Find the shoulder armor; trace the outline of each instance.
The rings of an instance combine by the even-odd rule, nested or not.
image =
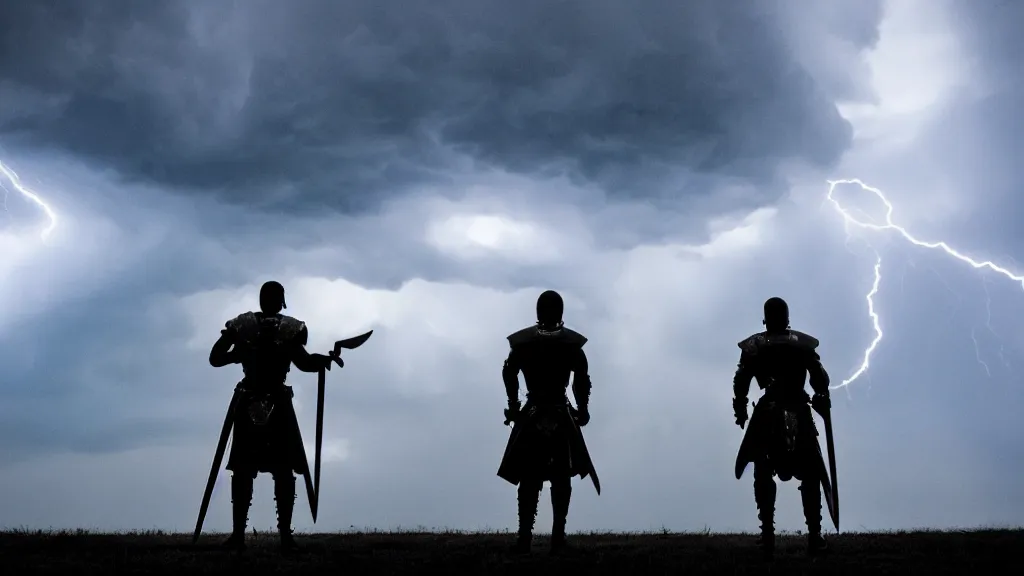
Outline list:
[[[254,328],[258,325],[258,322],[255,313],[251,312],[245,312],[226,322],[226,328],[233,331],[239,335],[245,337]]]
[[[568,328],[563,327],[558,330],[550,332],[542,331],[535,325],[520,330],[512,334],[507,337],[511,347],[516,347],[529,342],[542,340],[564,342],[581,348],[588,342],[588,338],[577,332]]]
[[[819,345],[819,340],[808,334],[798,331],[790,330],[791,337],[796,344],[802,346],[809,348],[811,350],[815,350]]]
[[[799,346],[810,350],[814,350],[819,346],[819,341],[815,338],[805,333],[793,330],[788,330],[787,332],[778,334],[769,334],[762,332],[755,334],[737,344],[745,352],[751,354],[756,354],[759,348],[766,345],[778,345],[782,344]]]
[[[750,354],[755,354],[759,346],[763,344],[765,340],[765,332],[761,332],[752,335],[738,343],[738,347],[744,352]]]
[[[527,342],[535,338],[537,330],[535,326],[531,326],[515,332],[507,337],[511,347],[515,347]]]
[[[581,334],[571,329],[563,327],[561,331],[562,333],[562,338],[569,342],[582,348],[588,341],[588,338]]]
[[[282,315],[281,317],[280,330],[281,339],[287,341],[294,340],[306,327],[305,323],[293,317]]]

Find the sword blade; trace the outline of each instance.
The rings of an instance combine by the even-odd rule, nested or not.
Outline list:
[[[296,444],[295,448],[301,457],[303,462],[306,464],[302,473],[303,479],[311,514],[315,522],[317,505],[317,495],[314,489],[309,464],[302,437],[301,430],[298,424],[297,416],[292,409],[291,414],[293,419],[292,424],[294,427]]]
[[[308,474],[306,478],[307,484],[307,492],[312,491],[311,502],[311,511],[313,522],[317,521],[320,487],[323,435],[325,394],[326,388],[326,370],[330,369],[329,365],[326,369],[321,369],[318,373],[316,428],[314,463],[312,486],[310,486]],[[340,367],[344,365],[340,358],[341,349],[356,349],[368,340],[374,331],[370,330],[364,334],[343,340],[336,341],[332,352],[335,357],[335,361]]]
[[[364,334],[343,340],[336,341],[334,348],[334,353],[339,354],[342,349],[355,349],[359,347],[369,339],[373,332],[373,329]]]
[[[318,502],[318,495],[315,490],[309,471],[307,469],[303,474],[304,483],[312,518],[315,524],[317,514]]]
[[[839,496],[835,449],[832,423],[830,411],[826,411],[823,417],[826,435],[826,440],[829,463],[829,469],[832,487],[832,505],[830,509],[833,521],[838,533],[839,530]]]
[[[590,467],[589,474],[597,494],[601,495],[601,485],[599,477],[590,455],[589,449],[586,444],[582,431],[577,426],[577,430],[579,435],[579,439],[590,460]]]
[[[315,497],[314,502],[311,506],[312,516],[314,523],[316,522],[318,509],[321,469],[322,446],[323,434],[325,393],[326,388],[325,383],[326,375],[325,370],[321,369],[318,374],[318,380],[315,441],[314,467],[313,490]]]
[[[589,474],[598,496],[601,492],[601,487],[599,478],[594,464],[581,429],[577,424],[573,410],[570,409],[570,420],[572,423],[578,438],[585,452],[588,456],[589,464]]]
[[[591,468],[590,475],[597,494],[600,495],[601,493],[601,486],[599,478],[596,471],[592,465]]]
[[[314,519],[314,524],[317,516],[318,500],[318,495],[314,489],[304,445],[301,438],[301,432],[298,433],[298,445],[297,449],[300,451],[303,461],[307,463],[302,474],[308,503],[310,508],[312,518]],[[298,431],[298,425],[296,419],[296,428]]]
[[[199,538],[220,469],[226,448],[233,426],[234,415],[240,393],[236,388],[230,402],[215,453],[207,483],[204,493],[193,537],[193,544],[197,543]]]

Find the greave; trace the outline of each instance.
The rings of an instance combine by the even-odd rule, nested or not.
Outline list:
[[[275,476],[275,500],[277,505],[278,525],[278,529],[282,537],[291,536],[292,530],[291,526],[294,506],[296,495],[296,478],[290,473],[286,475]]]
[[[551,500],[553,516],[552,533],[552,539],[556,541],[564,540],[567,517],[569,510],[572,490],[571,481],[567,479],[564,483],[560,482],[552,482],[551,489]]]
[[[232,512],[233,530],[232,535],[244,537],[247,525],[247,518],[251,502],[253,491],[253,479],[251,476],[233,473],[231,479]]]
[[[774,481],[755,482],[755,499],[758,509],[758,517],[761,522],[762,544],[769,545],[774,544],[774,516],[777,486]]]
[[[809,535],[818,535],[821,531],[821,493],[818,482],[813,480],[804,480],[799,487],[807,527]]]
[[[519,526],[518,535],[520,540],[528,540],[532,537],[538,506],[541,486],[535,483],[520,482],[518,489],[518,506]]]

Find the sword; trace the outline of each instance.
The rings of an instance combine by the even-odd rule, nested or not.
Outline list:
[[[816,410],[822,418],[825,429],[826,443],[829,462],[829,469],[832,491],[832,496],[829,508],[829,511],[837,531],[839,531],[839,494],[837,480],[837,474],[833,430],[830,407],[829,409]]]
[[[210,473],[202,501],[193,537],[193,544],[197,543],[199,538],[215,485],[226,448],[227,443],[232,430],[235,411],[241,391],[236,387],[229,405],[217,446]]]
[[[323,432],[325,394],[326,388],[326,371],[331,369],[331,365],[327,365],[326,370],[321,369],[318,374],[318,390],[316,422],[315,454],[313,488],[313,496],[310,500],[312,520],[316,522],[318,510],[321,469],[322,444]],[[367,341],[372,334],[373,329],[361,335],[335,342],[334,347],[330,354],[332,360],[341,368],[345,367],[340,355],[342,349],[352,350],[357,348]]]
[[[586,454],[587,454],[590,465],[589,474],[592,480],[592,482],[598,495],[601,493],[601,487],[599,478],[593,461],[581,430],[577,423],[577,415],[575,410],[569,405],[571,419],[578,438]]]

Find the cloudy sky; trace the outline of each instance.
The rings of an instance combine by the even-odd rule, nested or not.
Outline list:
[[[85,3],[5,3],[0,10],[0,159],[57,212],[56,225],[9,180],[0,236],[0,526],[191,530],[238,366],[214,370],[205,359],[225,320],[257,306],[258,285],[273,278],[287,286],[291,314],[309,322],[312,351],[372,328],[375,336],[329,382],[320,531],[354,527],[503,528],[515,526],[515,489],[494,475],[507,435],[500,371],[509,333],[532,322],[536,295],[549,287],[563,292],[568,325],[587,335],[594,387],[588,440],[605,487],[602,497],[578,482],[570,515],[570,529],[755,530],[751,473],[735,481],[731,468],[742,433],[733,423],[730,398],[739,340],[760,329],[761,303],[775,294],[790,300],[794,326],[820,337],[822,358],[837,384],[854,373],[874,335],[866,301],[877,253],[883,265],[876,305],[884,335],[865,374],[833,395],[845,529],[851,530],[1022,524],[1024,520],[1024,461],[1018,412],[1024,398],[1017,371],[1024,361],[1023,286],[880,232],[844,232],[843,219],[826,199],[828,179],[858,177],[886,191],[897,221],[924,240],[944,239],[981,260],[1024,261],[1017,221],[1024,127],[1022,45],[1013,25],[1024,17],[1024,4],[995,0],[758,0],[671,2],[449,0],[427,3],[240,0],[148,3],[110,0]],[[313,435],[316,376],[295,372],[291,379],[307,444]],[[884,218],[884,205],[858,186],[841,186],[835,197],[859,219]],[[258,530],[275,523],[270,478],[259,479],[251,518]],[[779,527],[802,529],[796,485],[779,490]],[[209,530],[229,529],[228,477],[222,474],[207,523]],[[313,528],[301,489],[296,528]],[[538,526],[551,521],[545,495]]]

